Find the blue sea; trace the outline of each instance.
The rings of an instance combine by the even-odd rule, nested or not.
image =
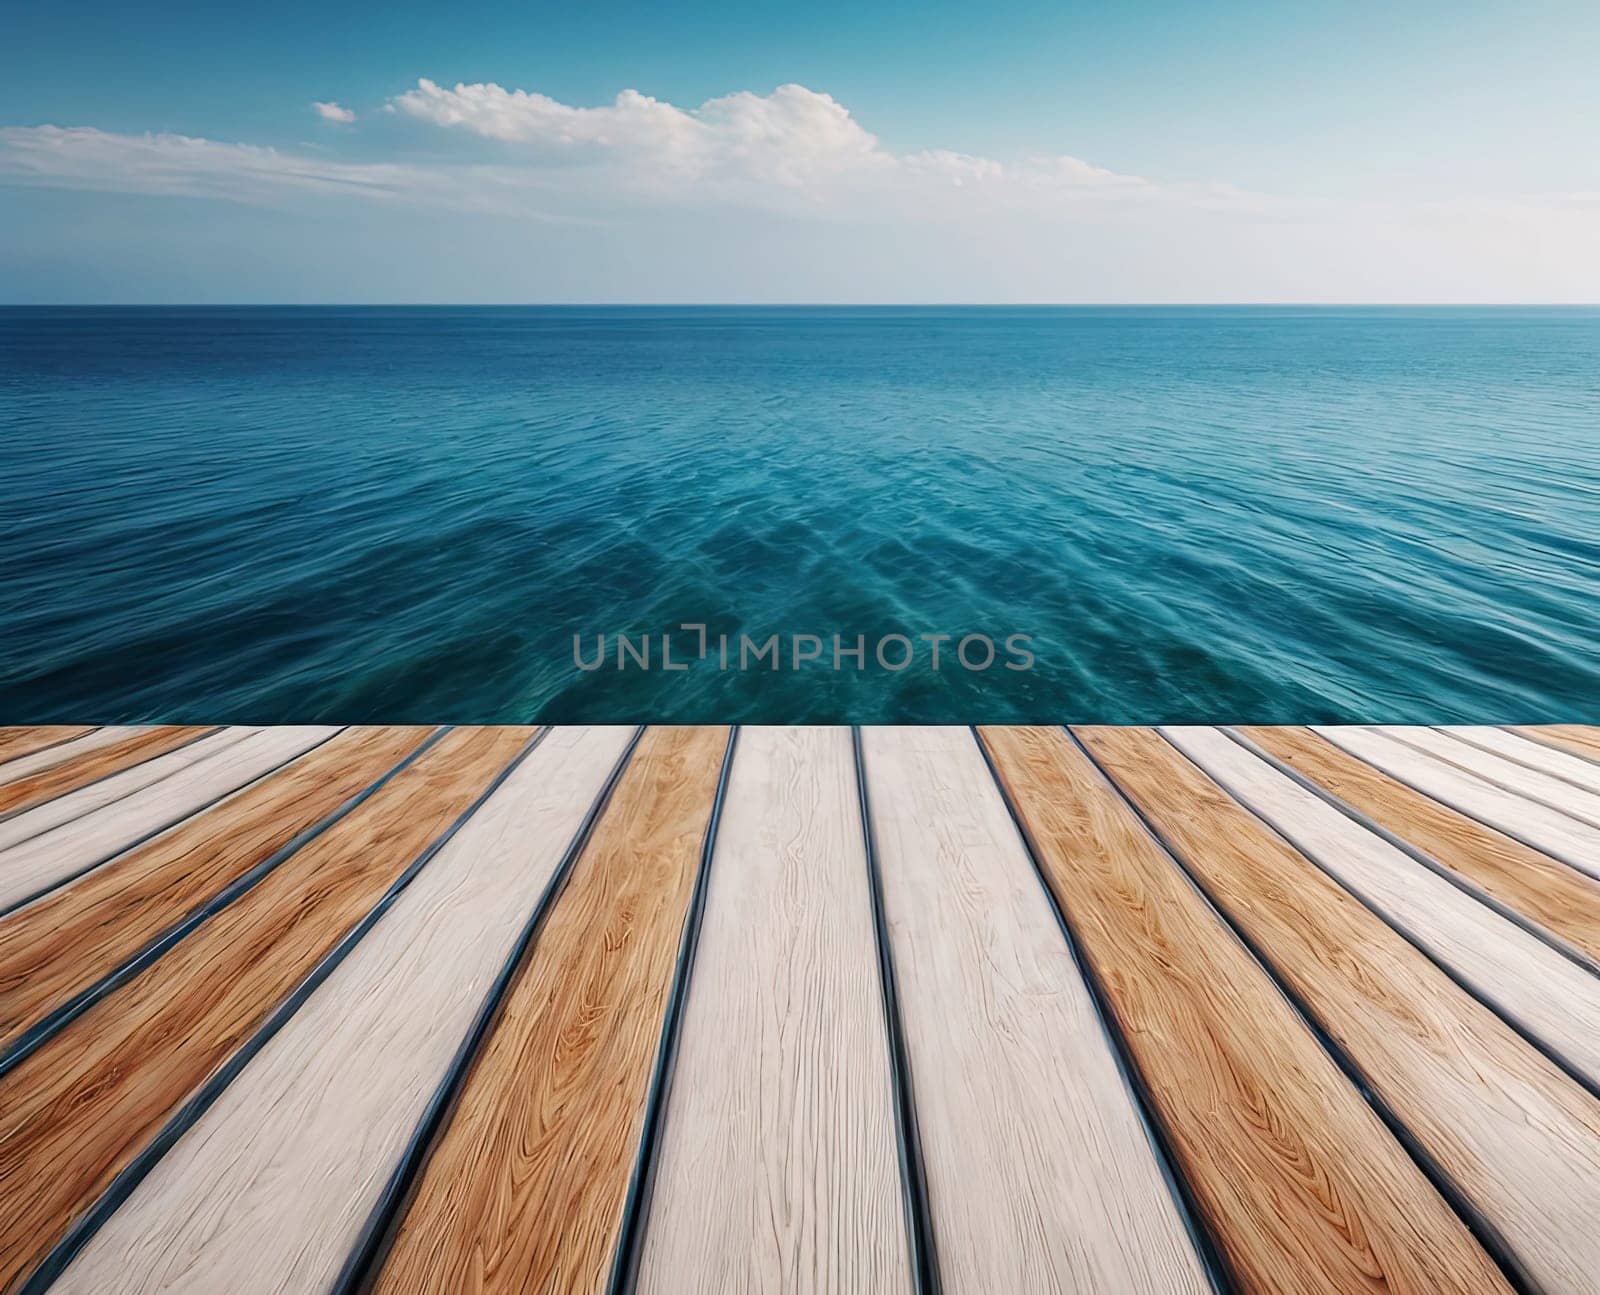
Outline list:
[[[0,309],[0,721],[1107,721],[1600,721],[1600,309],[1004,308]],[[738,669],[741,635],[760,648],[778,634],[781,660]],[[686,669],[660,668],[661,634]]]

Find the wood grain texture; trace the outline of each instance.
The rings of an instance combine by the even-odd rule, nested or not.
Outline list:
[[[93,731],[93,726],[15,726],[0,728],[0,762],[6,762],[85,735]]]
[[[1454,730],[1407,726],[1381,729],[1384,735],[1508,792],[1584,822],[1593,827],[1600,823],[1600,795],[1463,738]]]
[[[1552,1295],[1586,1295],[1600,1265],[1600,1129],[1600,1104],[1323,871],[1243,808],[1175,748],[1150,729],[1082,728],[1079,737],[1332,1039],[1344,1049],[1371,1087],[1494,1230],[1538,1286]]]
[[[729,782],[661,1141],[637,1285],[642,1292],[907,1292],[910,1286],[889,1060],[850,733],[845,729],[743,729]]]
[[[363,728],[346,730],[206,814],[190,820],[0,920],[0,1048],[51,1009],[118,968],[152,940],[384,774],[420,744],[430,731],[424,728]]]
[[[1255,1292],[1480,1292],[1508,1290],[1497,1268],[1334,1064],[1247,951],[1224,926],[1067,735],[1056,729],[986,728],[982,733],[1048,877],[1106,991],[1188,1181],[1243,1290]]]
[[[1447,730],[1453,737],[1476,745],[1517,763],[1555,777],[1593,793],[1600,793],[1600,763],[1533,739],[1511,730],[1490,726],[1454,726]]]
[[[1433,956],[1565,1059],[1600,1085],[1600,984],[1590,972],[1336,809],[1216,729],[1170,728],[1161,731],[1231,794],[1421,944]]]
[[[181,759],[217,740],[224,740],[202,757],[176,766],[166,777],[0,853],[0,908],[9,907],[113,857],[119,852],[212,806],[222,797],[236,791],[330,737],[336,730],[322,726],[251,731],[237,740],[225,732],[148,763]],[[16,822],[61,804],[95,788],[86,788],[20,817]],[[106,786],[118,779],[114,777],[95,787]]]
[[[515,755],[528,730],[456,730],[355,811],[304,848],[140,976],[89,1010],[0,1080],[0,1287],[10,1288],[34,1266],[197,1086],[241,1044],[330,948],[371,908],[390,884]]]
[[[970,730],[955,728],[875,729],[862,732],[871,803],[943,1286],[952,1295],[998,1292],[1201,1292],[1210,1287],[1051,906]]]
[[[1600,829],[1510,790],[1383,731],[1364,728],[1330,727],[1316,729],[1319,735],[1431,797],[1600,880]]]
[[[59,742],[48,744],[0,763],[0,784],[8,785],[31,776],[39,771],[73,760],[139,732],[138,727],[106,727],[92,729]]]
[[[1370,765],[1306,729],[1247,726],[1238,730],[1248,740],[1488,895],[1594,959],[1600,960],[1600,883],[1448,807]]]
[[[76,758],[51,765],[32,774],[0,785],[0,816],[12,815],[191,743],[207,732],[207,728],[168,726],[141,729],[108,744],[83,753]]]
[[[1522,726],[1514,730],[1534,740],[1559,747],[1592,761],[1600,761],[1600,728],[1580,725]]]
[[[603,1288],[613,1255],[663,1017],[728,733],[723,728],[654,728],[647,731],[505,1003],[499,1020],[467,1080],[458,1105],[427,1164],[375,1288],[381,1292],[598,1292]]]
[[[330,1289],[399,1154],[564,851],[631,736],[631,729],[554,729],[404,891],[391,909],[150,1174],[52,1287],[58,1294],[284,1295]]]
[[[175,751],[140,764],[100,781],[0,821],[0,866],[6,857],[5,851],[68,823],[76,823],[178,772],[201,762],[261,731],[253,728],[229,728],[210,735]]]

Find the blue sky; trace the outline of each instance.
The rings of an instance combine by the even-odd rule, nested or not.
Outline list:
[[[19,6],[10,18],[0,99],[0,300],[516,300],[1600,300],[1600,7],[1591,2],[1346,4],[608,4],[105,4]]]

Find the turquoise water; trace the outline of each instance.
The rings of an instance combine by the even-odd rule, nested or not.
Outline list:
[[[1323,721],[1600,720],[1600,311],[1573,309],[0,309],[0,720],[306,720]],[[572,635],[656,634],[688,621],[733,638],[816,633],[825,651],[798,669],[719,670],[716,654],[684,671],[630,668],[576,669]],[[930,668],[917,634],[1031,635],[1032,670],[987,669]],[[911,637],[919,659],[899,673],[876,665],[872,645],[892,632]],[[867,669],[832,670],[832,634],[867,639]],[[699,633],[679,631],[674,652],[691,654]]]

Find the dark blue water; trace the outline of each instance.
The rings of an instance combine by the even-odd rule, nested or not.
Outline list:
[[[797,720],[1402,721],[1600,720],[1600,311],[1543,309],[125,309],[0,311],[0,720]],[[682,672],[617,668],[575,669],[572,636],[660,633],[687,621],[708,625],[713,655]],[[1031,635],[1032,670],[969,670],[946,659],[935,673],[920,633]],[[718,669],[716,635],[817,634],[821,659],[775,671]],[[872,646],[892,632],[911,637],[918,658],[899,673],[876,665]],[[867,669],[831,669],[833,634],[867,638]],[[698,632],[678,632],[679,657],[697,647]]]

